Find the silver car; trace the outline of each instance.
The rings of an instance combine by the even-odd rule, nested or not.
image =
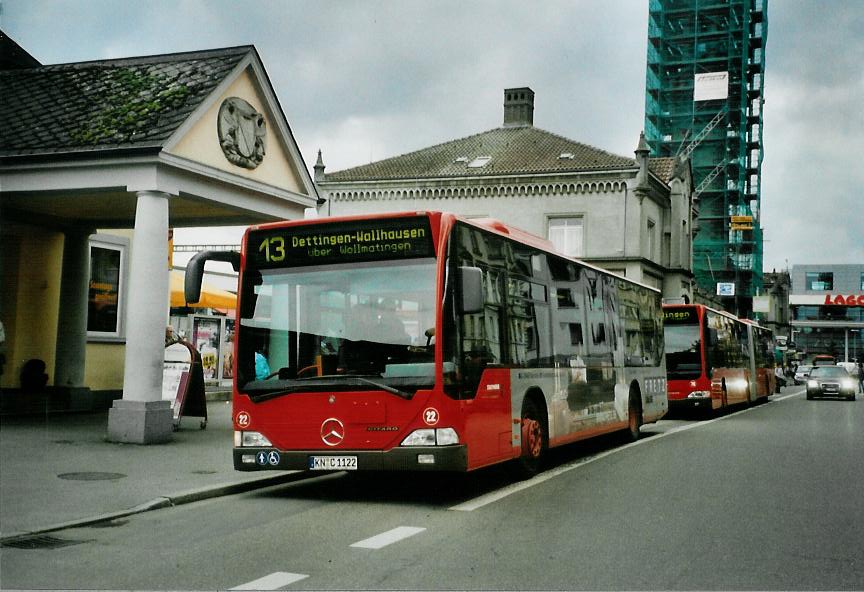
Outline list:
[[[848,400],[854,401],[857,388],[856,380],[852,378],[844,368],[839,366],[817,366],[812,369],[807,379],[806,396],[808,400],[818,397],[844,397]]]
[[[795,385],[800,385],[805,383],[808,376],[813,367],[809,365],[799,365],[796,369],[794,376],[794,381]]]

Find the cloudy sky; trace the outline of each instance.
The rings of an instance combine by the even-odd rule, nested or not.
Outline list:
[[[503,117],[503,88],[529,85],[535,92],[535,126],[621,155],[632,156],[643,124],[648,9],[646,0],[578,0],[530,2],[515,0],[147,0],[0,0],[2,30],[44,64],[146,55],[251,44],[257,47],[310,171],[320,147],[328,171],[339,170],[498,127]],[[766,58],[762,214],[766,271],[803,263],[864,263],[864,34],[864,0],[769,0]],[[215,235],[219,241],[239,242],[239,231],[231,229]],[[197,242],[195,235],[178,232],[178,242]]]

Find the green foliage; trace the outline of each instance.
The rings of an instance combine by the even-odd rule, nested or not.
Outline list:
[[[190,87],[178,81],[178,76],[171,77],[165,74],[150,74],[143,68],[128,67],[102,71],[99,75],[99,84],[106,88],[102,102],[86,121],[70,133],[71,140],[78,145],[95,145],[103,143],[124,143],[132,141],[135,135],[143,133],[157,124],[161,115],[175,110],[183,106],[193,91]]]

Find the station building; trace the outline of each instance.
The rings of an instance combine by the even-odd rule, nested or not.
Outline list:
[[[805,363],[817,354],[832,354],[839,361],[864,361],[864,264],[810,264],[793,266],[791,273],[792,288],[789,297],[791,334],[797,357]]]
[[[0,266],[0,319],[5,330],[5,364],[0,367],[0,411],[13,401],[29,404],[44,396],[45,410],[60,408],[87,410],[106,400],[110,403],[109,438],[119,442],[153,443],[170,439],[172,428],[170,403],[162,398],[162,364],[169,309],[169,233],[171,228],[242,225],[300,217],[318,202],[317,192],[256,48],[250,46],[45,66],[0,32]],[[30,360],[39,362],[37,381],[22,384]]]

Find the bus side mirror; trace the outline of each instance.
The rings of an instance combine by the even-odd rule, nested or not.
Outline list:
[[[459,277],[459,312],[462,314],[470,314],[482,312],[484,308],[482,269],[475,267],[458,267]]]
[[[239,271],[240,263],[240,253],[233,251],[203,251],[193,256],[187,264],[184,281],[184,298],[187,304],[193,304],[199,302],[200,298],[202,280],[206,261],[211,260],[222,261],[231,263],[234,271]]]

